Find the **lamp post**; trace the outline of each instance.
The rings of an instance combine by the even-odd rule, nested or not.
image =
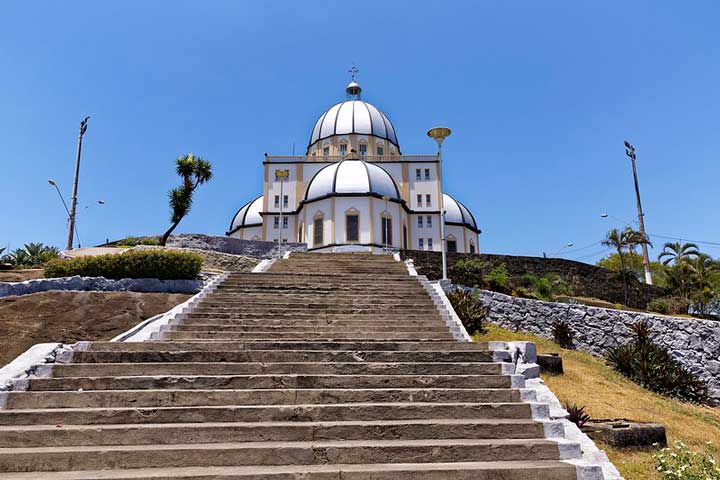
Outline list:
[[[644,214],[642,209],[636,165],[636,158],[635,147],[626,140],[625,139],[624,144],[626,148],[625,153],[631,160],[637,204],[639,231],[647,241],[648,238],[645,232],[644,219]],[[647,284],[652,285],[652,277],[650,269],[650,264],[647,243],[643,242],[641,245],[643,256],[643,262],[645,274],[645,280]]]
[[[283,239],[284,215],[283,217],[284,197],[284,182],[289,176],[289,170],[275,170],[275,177],[280,183],[280,202],[279,231],[280,229],[278,243],[281,244]]]
[[[73,234],[75,230],[75,220],[77,201],[77,195],[82,144],[83,137],[87,129],[87,123],[90,117],[88,116],[83,119],[80,124],[77,151],[76,162],[74,176],[72,197],[71,198],[71,205],[69,213],[69,223],[68,228],[66,249],[71,251],[73,242]]]
[[[559,254],[564,250],[567,248],[573,247],[574,245],[574,243],[570,242],[572,243],[568,243],[561,248],[556,252],[552,254],[554,256]]]
[[[438,170],[439,201],[440,211],[441,215],[440,222],[441,249],[442,261],[442,280],[447,282],[447,263],[445,231],[445,214],[443,193],[442,186],[442,142],[452,133],[450,129],[445,127],[436,127],[431,129],[427,133],[427,135],[434,140],[435,140],[438,146]]]

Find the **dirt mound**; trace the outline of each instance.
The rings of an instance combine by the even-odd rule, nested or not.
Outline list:
[[[16,269],[14,270],[0,270],[0,282],[20,282],[28,280],[44,278],[44,269]]]
[[[188,299],[191,295],[179,294],[123,292],[76,292],[50,291],[21,296],[0,298],[0,366],[5,365],[36,343],[51,342],[73,343],[80,340],[108,340],[127,330],[141,321],[168,310]]]

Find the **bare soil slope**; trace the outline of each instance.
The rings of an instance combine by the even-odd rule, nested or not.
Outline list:
[[[44,269],[16,269],[14,270],[0,270],[0,282],[20,282],[28,280],[44,278]]]
[[[71,343],[81,340],[107,340],[127,330],[141,321],[168,310],[189,298],[191,295],[178,294],[123,292],[75,292],[52,291],[0,299],[0,367],[6,364],[36,343],[57,342]]]

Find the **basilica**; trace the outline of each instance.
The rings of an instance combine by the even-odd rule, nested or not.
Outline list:
[[[480,230],[471,212],[461,203],[447,193],[441,193],[440,154],[403,155],[394,126],[383,112],[361,98],[362,87],[353,79],[346,89],[347,99],[334,105],[319,116],[312,131],[305,156],[265,156],[263,194],[244,204],[233,217],[226,235],[241,239],[307,243],[309,251],[373,251],[391,249],[441,250],[442,229],[440,222],[444,219],[447,252],[478,253]]]

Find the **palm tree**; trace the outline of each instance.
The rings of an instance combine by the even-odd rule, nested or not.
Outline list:
[[[209,181],[212,177],[212,168],[210,163],[191,153],[180,157],[176,161],[176,172],[182,179],[182,185],[169,191],[168,194],[171,213],[171,226],[163,235],[159,244],[165,246],[169,236],[187,214],[192,206],[193,194],[198,186]]]
[[[663,250],[658,257],[658,260],[662,262],[663,265],[669,265],[671,262],[677,265],[681,262],[691,257],[700,255],[698,246],[694,243],[669,242],[664,244]]]
[[[696,303],[697,312],[705,316],[707,304],[711,301],[714,294],[713,289],[712,277],[720,268],[717,263],[708,254],[698,253],[698,255],[687,261],[691,284],[693,289],[692,296]]]
[[[651,242],[643,233],[634,230],[630,227],[627,227],[623,230],[613,229],[608,232],[605,239],[601,243],[605,246],[614,248],[618,254],[621,265],[621,269],[619,273],[622,281],[623,286],[624,302],[627,306],[628,300],[628,292],[627,277],[630,272],[626,269],[624,256],[626,252],[634,251],[637,246],[644,244],[652,246]]]

